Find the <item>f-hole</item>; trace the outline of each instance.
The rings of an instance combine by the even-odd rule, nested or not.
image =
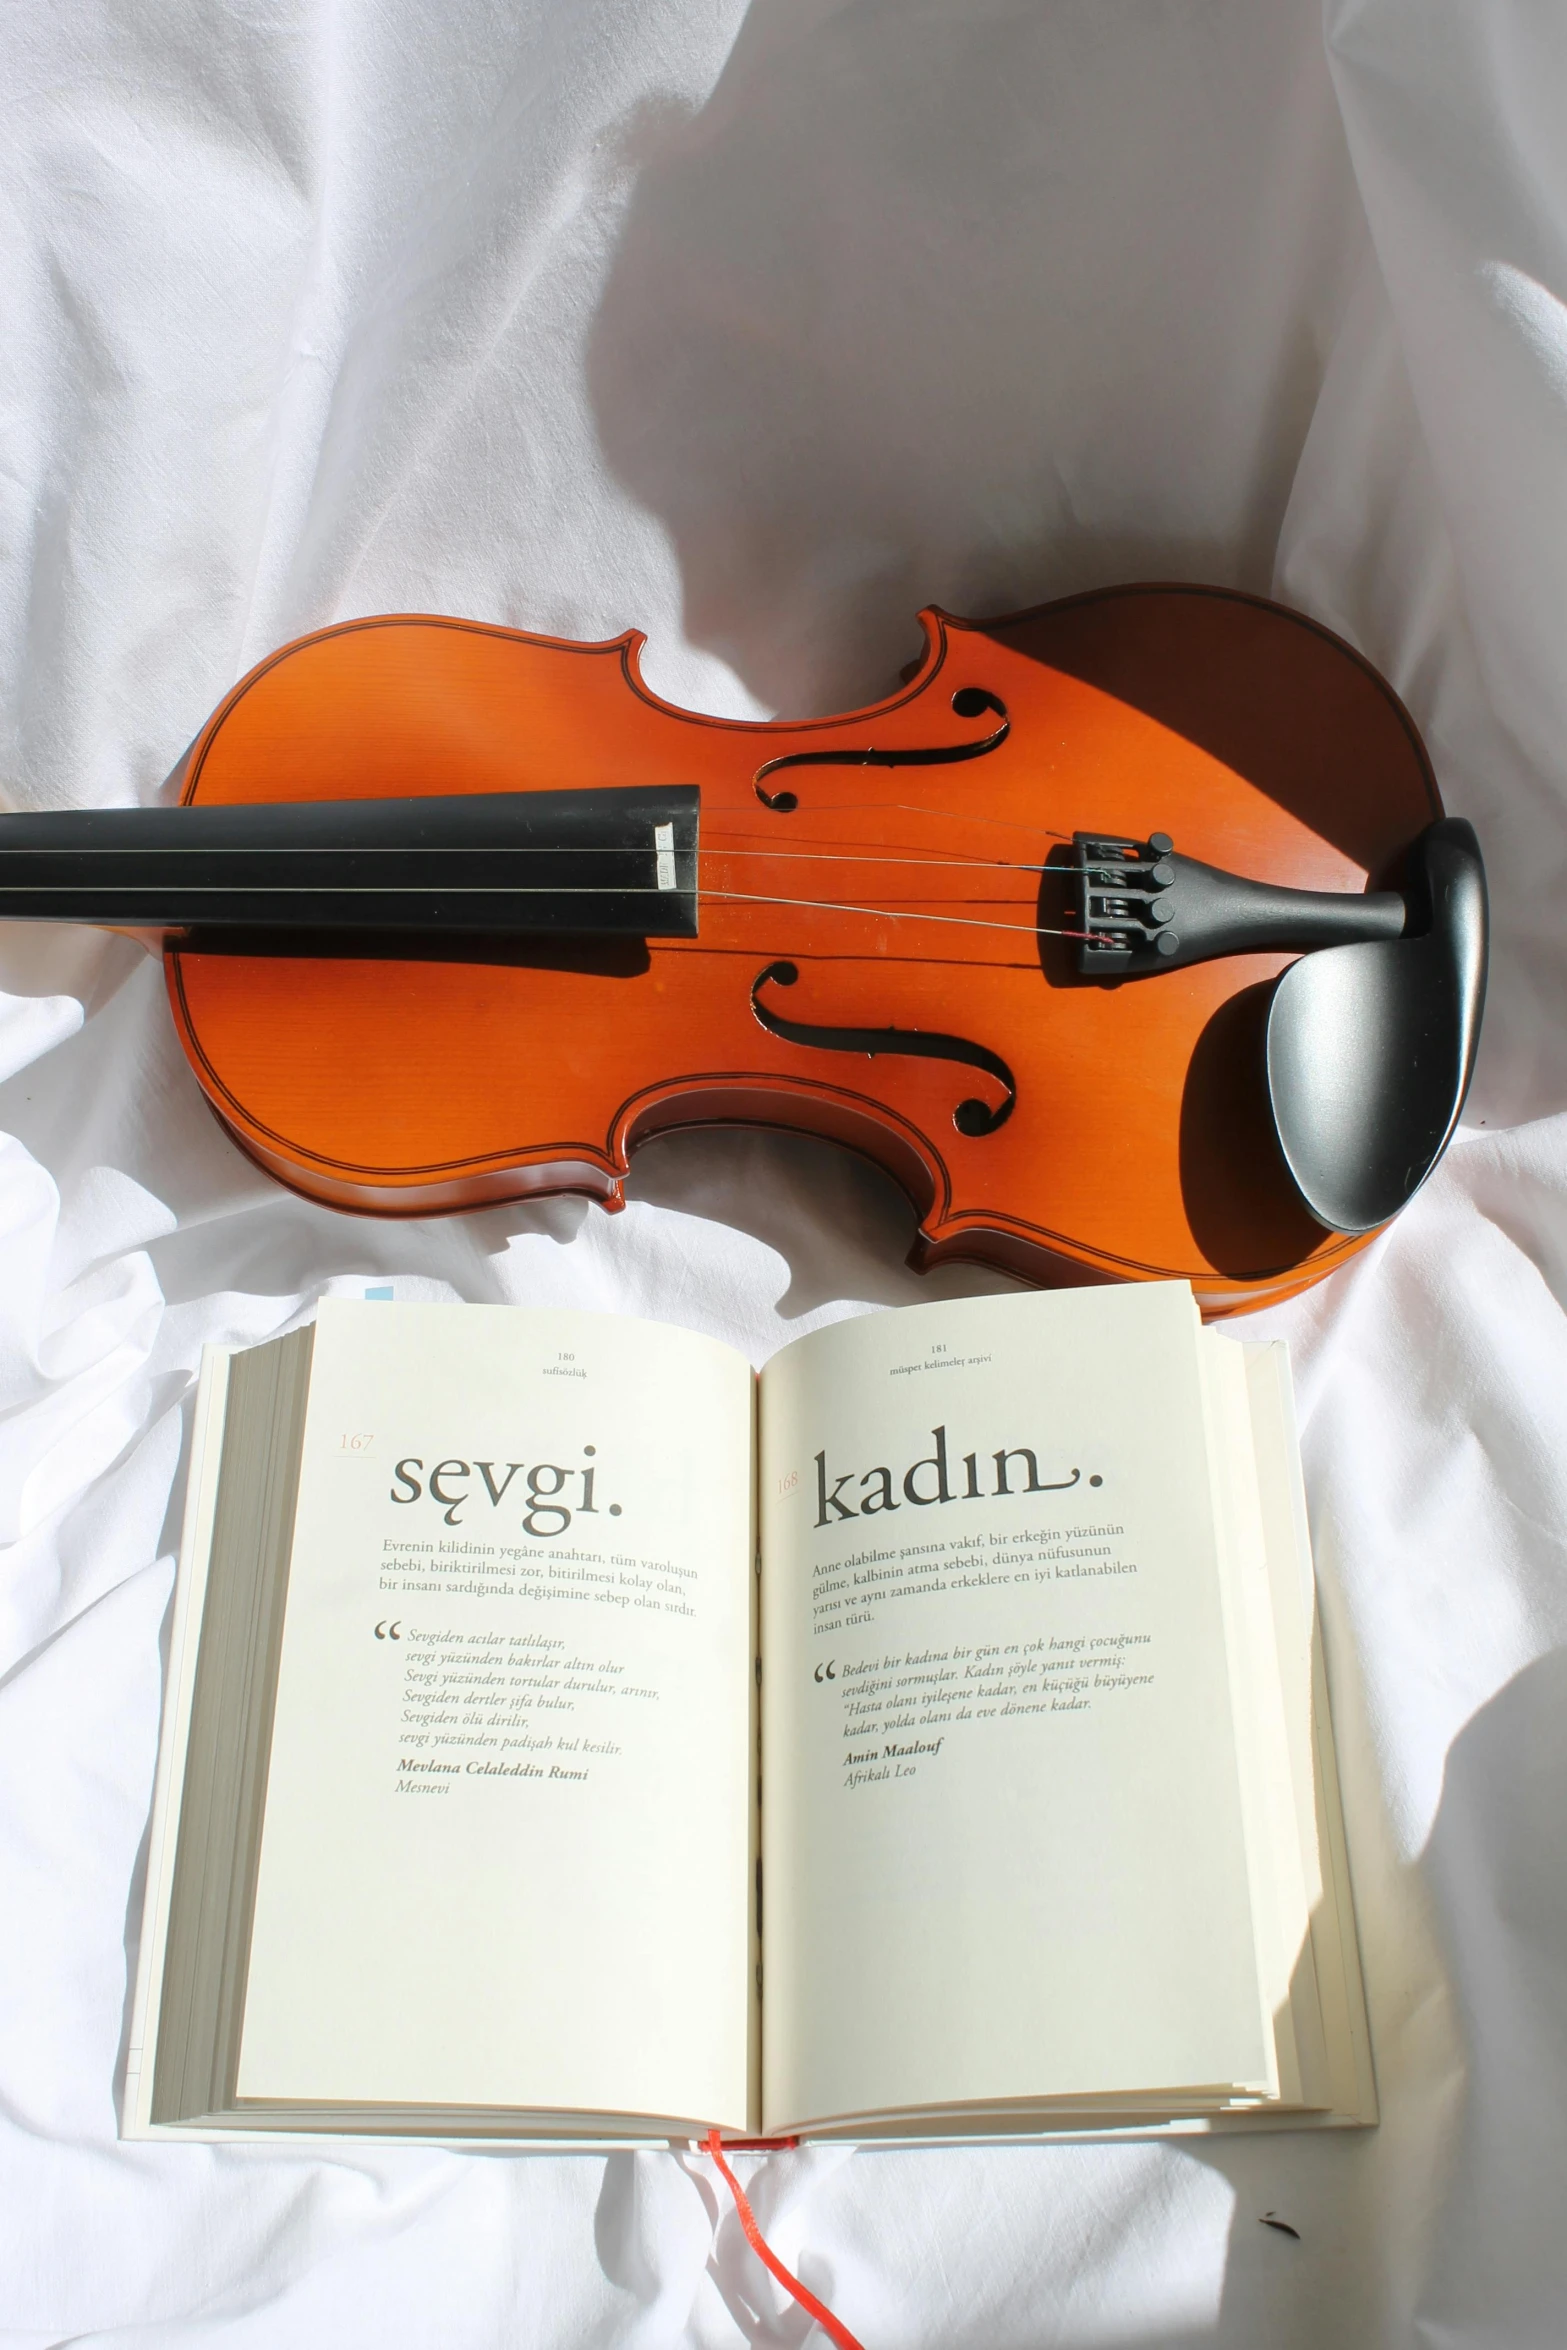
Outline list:
[[[784,959],[765,966],[751,987],[752,1009],[764,1029],[784,1041],[809,1048],[869,1056],[892,1055],[943,1060],[978,1069],[993,1077],[1003,1090],[1003,1100],[994,1108],[975,1096],[959,1101],[953,1113],[953,1125],[966,1137],[977,1138],[996,1132],[1010,1116],[1016,1100],[1016,1082],[1005,1060],[987,1047],[954,1035],[914,1029],[843,1027],[793,1021],[760,1001],[763,986],[792,987],[799,978],[797,965]]]
[[[864,766],[888,768],[956,764],[985,756],[1002,746],[1011,730],[1004,702],[986,688],[970,686],[958,689],[952,696],[951,707],[959,717],[976,718],[990,712],[1000,719],[999,727],[974,742],[946,746],[879,749],[872,746],[787,754],[767,762],[756,770],[753,780],[758,799],[771,811],[784,814],[796,811],[799,796],[789,788],[772,793],[764,788],[764,779],[785,770],[805,767]]]

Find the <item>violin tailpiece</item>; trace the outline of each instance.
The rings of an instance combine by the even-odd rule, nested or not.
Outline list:
[[[1398,892],[1351,893],[1306,891],[1259,882],[1176,853],[1169,835],[1154,832],[1145,840],[1077,831],[1073,837],[1072,868],[1078,876],[1076,913],[1084,934],[1077,948],[1078,971],[1084,977],[1137,978],[1239,953],[1310,950],[1401,937],[1408,921],[1405,901]]]

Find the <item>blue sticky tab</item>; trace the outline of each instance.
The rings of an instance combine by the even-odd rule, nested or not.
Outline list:
[[[391,1285],[367,1287],[364,1294],[366,1302],[394,1302],[394,1290]]]

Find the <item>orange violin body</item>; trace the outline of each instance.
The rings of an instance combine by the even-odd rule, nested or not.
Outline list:
[[[1442,810],[1418,734],[1391,689],[1339,639],[1283,608],[1216,590],[1141,587],[1088,595],[983,624],[925,613],[926,654],[902,691],[872,708],[808,723],[723,721],[670,707],[640,681],[637,635],[588,646],[454,620],[388,616],[321,631],[264,661],[219,708],[183,762],[183,800],[201,805],[683,784],[700,788],[699,926],[695,938],[271,939],[166,945],[168,989],[184,1046],[215,1110],[245,1151],[287,1185],[338,1208],[415,1216],[570,1190],[615,1207],[636,1144],[671,1129],[738,1122],[809,1131],[866,1153],[902,1184],[917,1210],[916,1264],[973,1258],[1036,1282],[1187,1276],[1210,1313],[1265,1303],[1307,1286],[1364,1245],[1314,1224],[1287,1180],[1267,1120],[1258,1046],[1268,986],[1290,957],[1243,953],[1117,985],[1077,976],[1059,856],[1075,831],[1173,837],[1182,853],[1270,882],[1359,892]]]

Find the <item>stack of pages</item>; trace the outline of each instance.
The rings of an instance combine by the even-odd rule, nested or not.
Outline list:
[[[1181,1284],[947,1302],[844,1320],[788,1346],[764,1370],[691,1331],[578,1312],[327,1301],[310,1329],[204,1365],[176,1609],[125,2117],[127,2136],[327,2133],[574,2144],[754,2133],[913,2140],[1376,2118],[1285,1351],[1206,1331]]]

